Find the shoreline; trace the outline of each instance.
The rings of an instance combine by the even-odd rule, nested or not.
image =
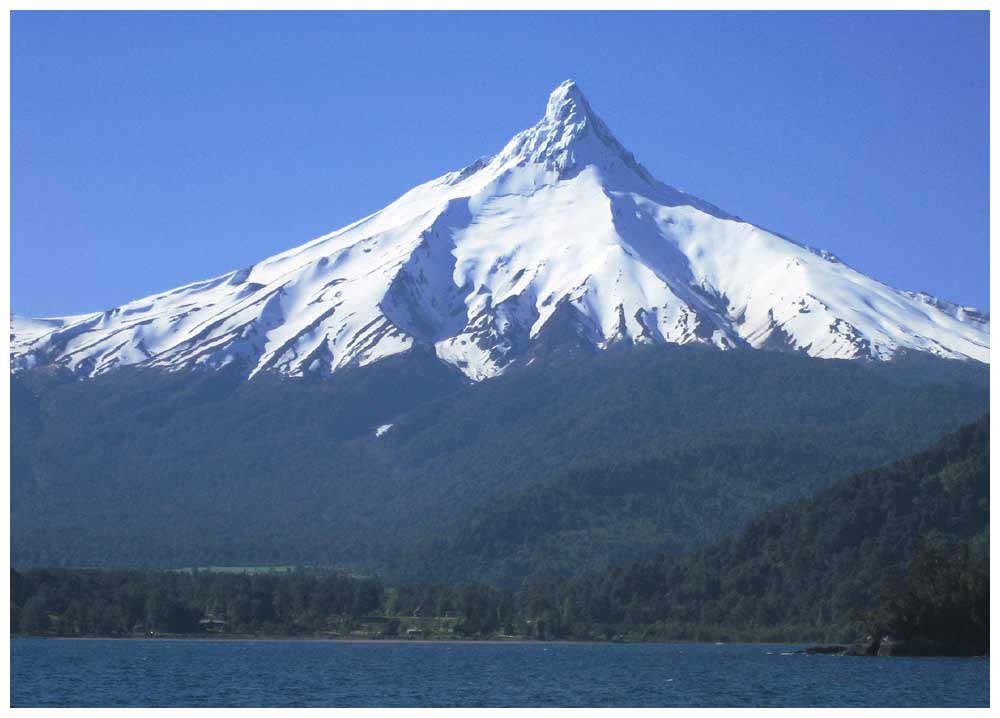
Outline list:
[[[805,650],[811,645],[806,642],[732,641],[722,642],[681,640],[630,641],[584,640],[546,640],[513,638],[509,639],[413,638],[329,638],[310,636],[256,636],[252,635],[212,636],[190,635],[134,636],[33,636],[11,635],[9,640],[44,641],[105,641],[112,642],[135,641],[162,642],[251,643],[308,643],[373,644],[518,645],[564,646],[575,645],[684,645],[719,646],[738,645],[772,647],[799,647],[791,653],[798,655],[828,655],[844,657],[838,654],[812,653]],[[989,659],[990,655],[933,654],[917,655],[899,654],[883,658],[952,658]],[[832,646],[838,644],[810,644],[815,646]]]
[[[535,644],[543,645],[556,644],[611,643],[608,641],[576,641],[558,640],[548,641],[533,639],[465,639],[453,638],[431,639],[416,639],[394,638],[386,639],[364,638],[328,638],[308,636],[301,637],[237,635],[227,637],[187,635],[171,635],[167,636],[87,636],[15,637],[29,639],[75,641],[88,640],[127,641],[190,641],[213,642],[278,642],[311,643],[402,644],[418,643],[433,644]]]
[[[9,640],[42,641],[104,641],[113,642],[136,641],[162,642],[249,643],[305,643],[376,644],[513,645],[555,646],[613,644],[624,645],[753,646],[793,648],[797,649],[780,655],[826,655],[845,658],[844,654],[806,651],[810,644],[804,642],[742,641],[721,642],[680,640],[630,641],[583,640],[496,639],[426,638],[419,639],[393,638],[327,638],[311,636],[293,637],[273,636],[235,635],[225,637],[192,635],[132,636],[33,636],[11,635]],[[917,655],[897,654],[881,658],[943,658],[990,659],[990,654],[921,654]],[[833,646],[838,644],[811,644],[823,646]]]
[[[583,645],[604,644],[627,645],[700,645],[713,646],[734,645],[797,646],[804,642],[746,641],[700,641],[684,640],[626,641],[592,640],[567,640],[563,639],[545,640],[521,638],[487,638],[483,639],[469,638],[383,638],[292,636],[260,636],[245,634],[224,636],[216,635],[207,636],[187,634],[144,636],[28,636],[11,635],[11,640],[81,641],[88,640],[119,641],[190,641],[213,642],[270,642],[370,644],[440,644],[531,645]]]

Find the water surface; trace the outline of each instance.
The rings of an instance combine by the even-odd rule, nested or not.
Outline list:
[[[800,646],[745,644],[455,643],[166,640],[64,640],[12,639],[11,644],[11,698],[13,706],[319,706],[988,706],[988,658],[865,658],[787,655]]]

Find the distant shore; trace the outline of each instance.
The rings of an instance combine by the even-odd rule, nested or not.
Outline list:
[[[726,645],[731,644],[777,646],[790,646],[807,645],[802,642],[748,641],[701,641],[673,639],[637,641],[633,640],[608,640],[590,639],[568,640],[564,639],[542,640],[531,638],[457,638],[453,637],[431,638],[383,638],[296,636],[233,634],[228,635],[216,634],[209,635],[193,634],[171,634],[151,636],[136,635],[124,636],[36,636],[12,635],[11,639],[62,641],[104,640],[111,641],[160,641],[277,642],[368,644],[407,644],[414,643],[437,644],[483,644],[492,645],[507,644],[532,645],[630,644],[634,645],[667,644],[698,645]]]
[[[610,640],[588,639],[569,640],[563,639],[542,640],[531,638],[460,638],[452,637],[430,638],[388,638],[293,636],[238,634],[225,635],[179,634],[150,636],[137,635],[123,636],[58,636],[12,635],[11,639],[55,641],[148,641],[155,642],[178,641],[202,642],[289,643],[388,644],[430,644],[459,645],[463,644],[500,645],[505,644],[555,646],[605,644],[653,645],[702,645],[706,646],[747,645],[798,647],[791,653],[805,655],[849,655],[858,656],[862,654],[846,654],[817,648],[846,648],[838,644],[814,644],[798,641],[702,641],[675,639],[649,640]],[[948,657],[989,658],[989,654],[982,655],[948,654],[921,654],[917,657]],[[894,657],[916,657],[905,653],[898,653]]]
[[[124,641],[130,640],[166,641],[171,640],[192,641],[239,642],[305,642],[328,643],[390,643],[397,644],[420,643],[447,644],[530,644],[549,645],[595,643],[612,643],[612,641],[591,640],[587,641],[523,639],[519,638],[503,639],[422,638],[418,639],[396,638],[371,638],[298,636],[270,636],[236,635],[229,636],[185,634],[180,635],[146,636],[52,636],[48,637],[30,636],[12,636],[16,638],[70,641],[93,640]],[[666,641],[663,643],[697,643],[681,641]]]

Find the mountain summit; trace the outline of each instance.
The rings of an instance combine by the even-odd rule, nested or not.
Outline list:
[[[656,180],[616,139],[592,109],[576,82],[566,81],[552,92],[541,121],[513,137],[499,153],[415,188],[385,208],[346,227],[244,269],[141,299],[105,312],[47,319],[11,318],[11,370],[48,366],[90,377],[129,364],[180,370],[238,365],[249,377],[264,371],[296,376],[367,364],[423,345],[474,381],[496,376],[512,365],[556,348],[604,349],[618,343],[702,343],[725,349],[738,347],[805,352],[814,357],[887,360],[905,350],[989,362],[989,317],[925,294],[895,290],[856,271],[827,252],[810,249],[744,221],[704,201]]]

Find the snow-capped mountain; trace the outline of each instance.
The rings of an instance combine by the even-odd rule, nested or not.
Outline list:
[[[54,365],[88,377],[130,364],[179,369],[239,364],[247,373],[276,372],[294,376],[368,364],[423,344],[475,381],[494,376],[546,347],[570,342],[602,349],[617,343],[708,343],[723,349],[742,346],[803,351],[815,357],[889,359],[900,351],[913,350],[953,358],[989,361],[989,317],[928,295],[893,289],[856,271],[833,256],[790,241],[654,179],[615,138],[590,107],[577,84],[567,80],[550,95],[544,118],[516,136],[497,154],[415,188],[385,208],[346,227],[244,269],[141,299],[105,312],[47,319],[11,318],[11,370]]]

